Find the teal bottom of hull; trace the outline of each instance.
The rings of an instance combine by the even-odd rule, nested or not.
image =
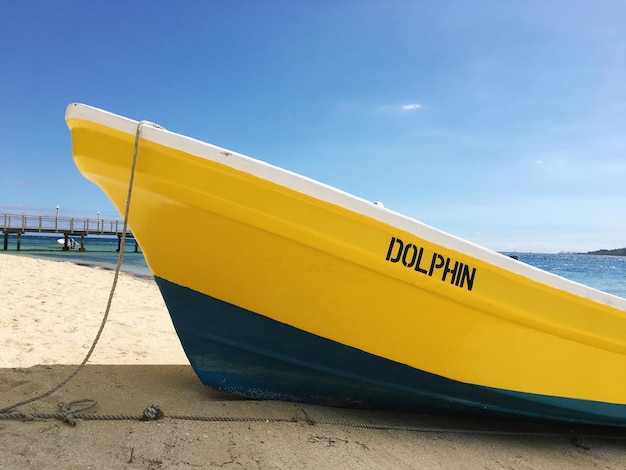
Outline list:
[[[317,404],[375,409],[408,410],[433,413],[463,413],[500,414],[572,422],[617,426],[626,426],[626,405],[580,400],[524,393],[462,383],[429,373],[323,338],[157,277],[156,281],[163,295],[181,343],[199,379],[210,387],[254,398],[293,401]]]

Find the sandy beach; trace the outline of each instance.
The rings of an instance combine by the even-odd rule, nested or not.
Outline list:
[[[543,469],[583,468],[626,469],[626,439],[606,437],[562,425],[536,428],[519,423],[337,409],[290,403],[245,400],[210,390],[198,382],[183,352],[155,282],[121,274],[107,324],[89,363],[65,386],[47,397],[19,408],[25,413],[57,413],[58,404],[87,399],[98,402],[88,413],[113,416],[140,415],[150,404],[158,404],[166,416],[154,422],[129,419],[78,420],[74,427],[57,419],[33,420],[0,420],[0,468],[128,469],[189,469],[193,468],[252,469]],[[45,391],[66,378],[84,358],[101,324],[113,278],[113,271],[0,253],[0,409]],[[474,429],[487,430],[507,429],[508,434],[443,432],[447,429],[460,430]],[[522,434],[530,429],[543,434]],[[195,420],[180,417],[215,419]]]

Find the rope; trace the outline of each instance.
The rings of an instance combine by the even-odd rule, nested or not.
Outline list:
[[[4,408],[0,410],[0,414],[9,412],[19,407],[46,397],[52,394],[62,388],[78,374],[88,362],[98,342],[103,331],[109,315],[121,268],[123,258],[131,199],[134,180],[140,133],[144,124],[160,127],[160,126],[144,121],[138,123],[135,135],[134,146],[126,204],[123,223],[123,227],[119,253],[113,280],[103,318],[98,331],[90,348],[80,365],[64,380],[47,391],[27,399]]]
[[[626,440],[626,435],[618,430],[614,429],[606,429],[604,433],[592,430],[586,431],[582,428],[577,431],[521,431],[424,426],[390,424],[386,423],[366,423],[350,421],[328,420],[317,420],[310,418],[303,409],[304,419],[296,417],[288,418],[279,418],[215,416],[179,415],[166,416],[157,404],[150,405],[139,415],[117,414],[92,414],[83,412],[95,406],[95,401],[86,399],[58,405],[62,409],[56,413],[27,413],[20,411],[0,412],[0,420],[11,420],[34,421],[53,419],[60,420],[74,427],[78,420],[99,420],[154,421],[163,419],[211,422],[234,423],[305,423],[311,426],[339,426],[364,429],[398,431],[438,434],[455,434],[470,435],[560,438],[572,438],[575,445],[583,446],[581,438],[592,438]],[[76,404],[86,403],[83,407],[75,409]]]

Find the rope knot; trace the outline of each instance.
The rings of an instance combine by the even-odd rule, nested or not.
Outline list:
[[[142,420],[147,421],[157,420],[163,418],[165,413],[160,409],[158,404],[152,404],[145,409],[142,414],[143,418]]]
[[[67,403],[59,403],[58,405],[60,409],[59,416],[62,421],[72,426],[76,426],[76,422],[75,418],[82,412],[92,408],[98,403],[92,399],[81,399],[77,400],[71,401]],[[84,406],[77,408],[74,407],[79,404],[85,404]]]

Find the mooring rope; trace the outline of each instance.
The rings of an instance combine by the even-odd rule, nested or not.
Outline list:
[[[147,121],[142,121],[138,123],[135,135],[134,145],[126,203],[124,215],[123,226],[119,252],[113,280],[104,314],[99,329],[91,346],[80,365],[64,380],[47,391],[27,399],[4,408],[0,410],[0,414],[7,413],[21,406],[41,399],[49,396],[63,387],[75,377],[83,368],[89,360],[100,338],[108,319],[122,264],[124,252],[132,192],[134,181],[140,134],[142,128],[145,124],[157,127],[161,127]]]
[[[97,404],[94,400],[77,400],[66,404],[59,404],[60,411],[56,413],[26,413],[19,410],[8,412],[0,412],[0,420],[39,421],[53,419],[60,420],[69,425],[76,426],[77,420],[120,421],[154,421],[162,419],[225,423],[304,423],[310,426],[337,426],[364,429],[437,434],[445,434],[547,438],[565,438],[572,439],[572,443],[577,446],[587,448],[583,439],[589,438],[619,440],[626,440],[626,435],[614,429],[610,429],[603,433],[596,430],[586,430],[582,428],[578,430],[528,431],[468,428],[469,427],[440,427],[429,425],[420,425],[360,422],[349,420],[318,420],[312,418],[302,409],[304,419],[296,416],[289,418],[267,417],[178,415],[167,415],[160,409],[158,404],[149,405],[140,415],[124,414],[101,414],[83,413]],[[86,405],[75,410],[76,405],[82,403]]]

